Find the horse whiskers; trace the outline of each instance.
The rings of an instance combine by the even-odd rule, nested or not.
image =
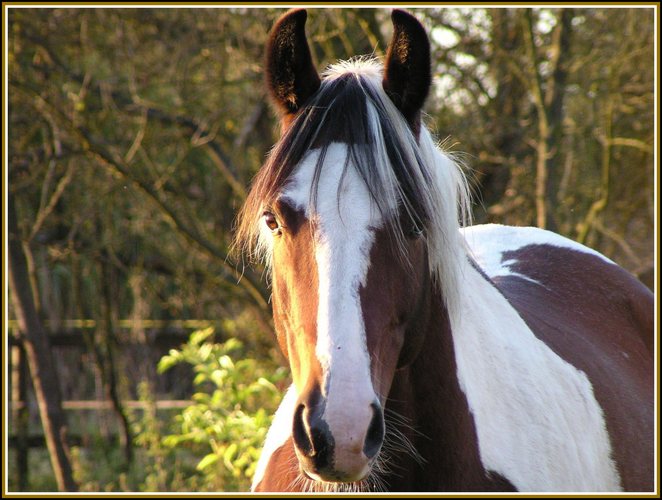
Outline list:
[[[341,492],[342,493],[362,492],[385,491],[385,484],[383,480],[380,476],[373,471],[366,478],[360,481],[349,483],[326,482],[313,480],[300,473],[292,482],[290,486],[292,491],[331,493]]]
[[[394,428],[387,431],[384,444],[382,445],[382,449],[391,454],[404,453],[410,456],[419,464],[425,463],[425,459],[420,455],[410,440],[400,429]]]
[[[419,464],[425,463],[425,459],[419,453],[409,438],[404,432],[404,429],[411,431],[415,435],[426,438],[426,436],[412,425],[410,419],[402,415],[387,407],[384,411],[385,417],[385,439],[382,448],[392,453],[397,452],[405,453],[409,455]]]
[[[420,436],[424,435],[413,426],[410,418],[397,412],[387,405],[384,409],[384,414],[388,424],[389,423],[397,424],[405,427],[412,431]]]
[[[371,471],[367,477],[360,481],[348,483],[317,481],[309,478],[303,472],[299,472],[289,486],[290,491],[312,492],[323,493],[334,493],[373,492],[386,491],[386,484],[382,476],[387,470],[386,466],[380,454],[374,463]]]

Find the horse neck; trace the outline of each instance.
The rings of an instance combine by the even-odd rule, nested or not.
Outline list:
[[[486,489],[484,483],[485,475],[480,460],[475,428],[466,398],[459,385],[450,321],[442,296],[435,285],[431,284],[429,318],[425,327],[425,337],[419,354],[409,366],[396,371],[387,406],[397,414],[404,416],[407,423],[394,424],[406,435],[423,460],[420,465],[404,452],[397,455],[401,463],[394,467],[394,477],[390,482],[391,490],[456,491],[471,488]]]

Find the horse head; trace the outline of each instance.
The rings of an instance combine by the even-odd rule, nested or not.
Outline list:
[[[272,99],[281,115],[282,137],[256,179],[243,212],[239,233],[247,241],[257,236],[257,251],[263,253],[271,267],[274,318],[278,341],[291,367],[298,398],[292,424],[292,435],[301,470],[309,477],[320,481],[352,482],[364,479],[375,464],[385,437],[384,408],[395,371],[417,355],[430,298],[430,279],[426,227],[435,216],[426,186],[432,184],[419,143],[421,109],[430,88],[430,47],[424,28],[412,15],[400,10],[393,11],[394,34],[389,46],[383,70],[373,62],[357,61],[332,67],[320,78],[315,68],[305,34],[306,10],[300,9],[287,12],[276,23],[268,40],[266,54],[266,81]]]

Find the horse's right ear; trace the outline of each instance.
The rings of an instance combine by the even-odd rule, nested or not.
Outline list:
[[[280,17],[272,29],[266,47],[266,57],[265,72],[266,82],[273,101],[284,114],[283,120],[288,123],[293,116],[316,91],[320,85],[320,78],[313,64],[305,33],[305,25],[307,17],[306,9],[295,9],[289,11]]]

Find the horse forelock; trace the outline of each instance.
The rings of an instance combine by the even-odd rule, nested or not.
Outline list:
[[[465,178],[457,162],[448,154],[440,152],[427,128],[422,126],[418,137],[414,135],[407,122],[382,89],[382,67],[375,59],[358,58],[330,66],[324,73],[320,88],[298,114],[272,151],[255,179],[240,216],[236,234],[236,243],[252,259],[261,260],[269,267],[271,263],[272,237],[261,222],[261,217],[286,189],[298,167],[309,154],[318,154],[309,194],[307,212],[314,215],[320,194],[319,181],[323,168],[354,169],[369,194],[401,256],[406,259],[405,244],[407,232],[414,227],[422,229],[428,246],[431,273],[435,276],[450,309],[455,309],[458,279],[456,275],[465,257],[462,240],[457,230],[460,222],[465,222],[468,217],[469,196]],[[345,159],[338,165],[325,164],[329,147],[337,142],[347,146]],[[335,194],[338,204],[342,195],[342,182]]]

